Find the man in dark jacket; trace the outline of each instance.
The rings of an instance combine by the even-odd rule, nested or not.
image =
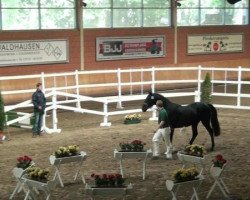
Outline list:
[[[34,109],[35,123],[32,130],[33,134],[33,137],[41,134],[41,129],[43,122],[43,116],[46,105],[46,99],[43,92],[42,91],[42,85],[41,83],[37,83],[36,85],[37,89],[36,92],[33,93],[32,98],[32,102],[34,106]]]

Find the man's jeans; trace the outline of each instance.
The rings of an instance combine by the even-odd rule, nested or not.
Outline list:
[[[41,112],[36,112],[34,113],[35,117],[35,123],[32,130],[33,134],[37,134],[40,135],[42,124],[43,126],[43,113]]]

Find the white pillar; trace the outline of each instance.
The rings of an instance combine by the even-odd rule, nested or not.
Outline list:
[[[241,81],[242,77],[242,69],[240,65],[238,68],[238,83],[237,94],[238,92],[237,99],[237,106],[240,107],[241,105],[241,95],[240,97],[241,93],[241,83],[242,79]]]
[[[121,72],[120,68],[118,68],[117,73],[117,77],[118,87],[117,85],[118,93],[118,97],[117,108],[122,109],[123,107],[122,106],[122,102],[121,98],[122,94],[121,89],[122,91],[121,84]]]

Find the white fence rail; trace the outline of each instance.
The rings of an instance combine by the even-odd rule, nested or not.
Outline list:
[[[84,113],[88,113],[103,116],[103,121],[100,126],[110,126],[111,124],[108,120],[109,115],[116,115],[133,113],[137,112],[141,112],[141,108],[135,109],[127,109],[122,107],[122,102],[140,100],[146,99],[145,86],[148,86],[152,92],[156,92],[158,85],[183,84],[191,84],[195,87],[192,92],[175,92],[161,93],[167,97],[174,97],[193,96],[196,102],[200,100],[201,84],[206,72],[212,73],[211,80],[213,90],[215,85],[223,85],[224,91],[212,91],[212,97],[218,96],[216,97],[224,96],[230,97],[238,99],[234,105],[213,104],[217,107],[243,109],[250,109],[250,105],[242,105],[241,100],[243,98],[250,98],[250,93],[242,93],[242,85],[250,85],[250,81],[247,81],[246,77],[250,78],[250,68],[206,68],[199,66],[197,67],[171,67],[155,68],[155,67],[144,69],[108,70],[86,71],[78,71],[65,73],[51,74],[32,75],[0,77],[0,81],[21,80],[37,78],[42,82],[44,91],[47,98],[53,99],[47,104],[46,111],[52,110],[53,128],[49,129],[46,125],[46,122],[44,118],[44,128],[48,133],[59,132],[61,131],[57,127],[57,109],[62,109]],[[84,96],[79,90],[86,88],[106,88],[108,87],[117,87],[117,96],[96,97]],[[94,75],[96,74],[111,74],[115,77],[113,82],[98,83],[92,84],[81,84],[80,75]],[[182,72],[192,73],[191,78],[186,80],[178,79],[157,79],[159,73],[168,72],[166,73],[177,72],[175,71]],[[100,103],[104,106],[102,111],[91,110],[86,108],[81,108],[81,102],[85,102],[87,101]],[[15,105],[5,105],[5,111],[12,111],[19,108],[23,108],[32,107],[31,101],[28,100]],[[21,90],[10,90],[2,91],[2,95],[15,95],[34,92],[34,89],[23,89]],[[7,126],[28,118],[32,116],[32,113],[23,113],[23,115],[17,119],[11,120],[7,122]],[[57,87],[56,77],[64,77],[66,85]],[[112,103],[117,103],[117,107],[121,110],[109,111],[107,106]],[[234,94],[227,91],[228,85],[236,85],[237,89]],[[53,78],[54,82],[52,87],[47,87],[47,78]],[[135,86],[140,87],[140,94],[133,95],[134,92],[133,87]],[[68,82],[68,77],[74,77],[74,84],[69,86]],[[123,87],[129,87],[130,94],[125,94]],[[123,80],[124,75],[129,76],[128,81]],[[75,107],[66,105],[69,103],[76,103]],[[152,118],[156,118],[156,113],[153,111]],[[223,80],[221,73],[218,77],[217,72],[223,73]],[[66,100],[57,97],[62,95]],[[135,72],[136,74],[136,78],[132,77]],[[236,73],[232,75],[229,73]],[[140,74],[138,79],[138,73]]]

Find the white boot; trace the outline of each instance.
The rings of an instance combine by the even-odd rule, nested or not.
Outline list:
[[[160,156],[160,151],[159,142],[154,141],[153,144],[153,157],[157,157]]]
[[[172,159],[172,151],[171,147],[167,147],[167,151],[165,152],[167,160],[168,159]]]

